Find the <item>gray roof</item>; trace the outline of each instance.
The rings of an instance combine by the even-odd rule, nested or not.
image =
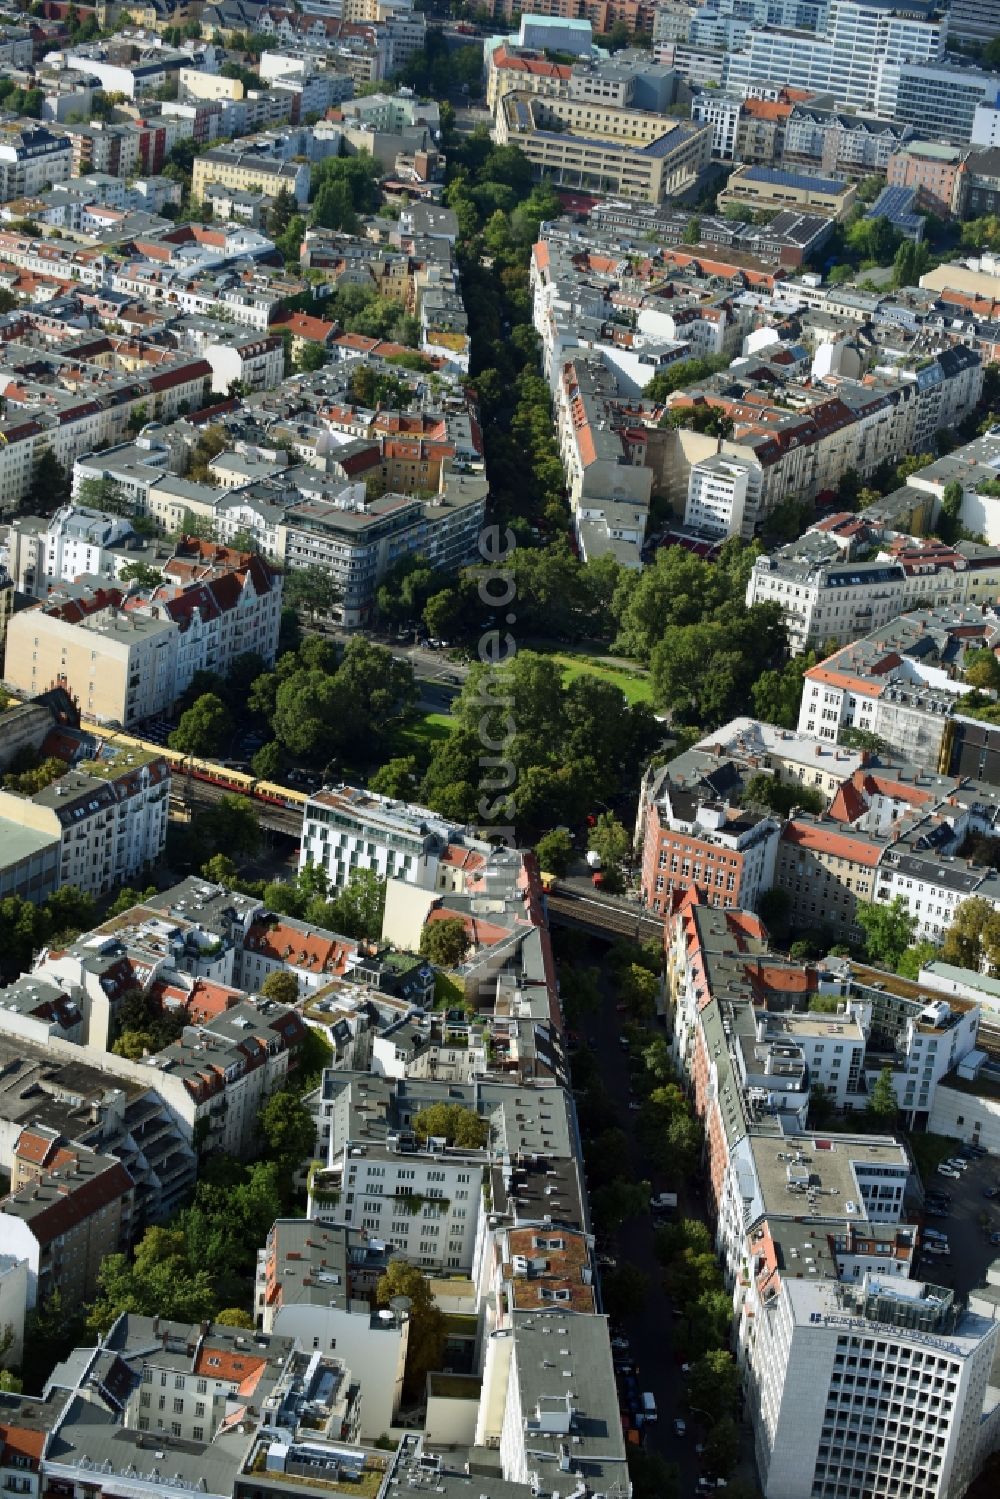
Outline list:
[[[76,1469],[82,1462],[121,1479],[130,1477],[155,1483],[169,1478],[174,1488],[185,1487],[196,1493],[231,1499],[235,1479],[252,1438],[233,1429],[209,1443],[197,1443],[157,1433],[145,1433],[122,1427],[108,1410],[78,1395],[67,1406],[66,1416],[49,1439],[46,1454],[47,1471],[58,1478],[61,1463]]]
[[[607,1320],[601,1316],[514,1310],[511,1317],[521,1414],[530,1466],[538,1472],[542,1490],[565,1496],[577,1491],[582,1478],[592,1491],[605,1492],[616,1482],[629,1483]],[[569,1459],[563,1470],[560,1458]]]

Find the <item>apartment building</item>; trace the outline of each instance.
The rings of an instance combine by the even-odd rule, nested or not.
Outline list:
[[[83,761],[43,789],[28,796],[0,789],[0,817],[7,823],[57,844],[56,887],[71,884],[92,895],[102,895],[157,861],[164,847],[169,809],[170,769],[166,759],[134,749]]]
[[[202,198],[210,185],[217,185],[237,191],[265,193],[274,198],[283,188],[291,193],[301,207],[308,202],[310,171],[308,163],[299,163],[268,154],[262,147],[247,148],[237,143],[231,148],[216,147],[195,158],[193,170],[192,192],[196,198]]]
[[[169,709],[199,669],[210,669],[224,674],[232,658],[252,650],[273,661],[280,622],[281,576],[262,558],[195,541],[185,541],[165,567],[163,586],[126,594],[120,587],[54,590],[47,601],[16,616],[9,636],[7,673],[12,685],[34,694],[60,684],[73,694],[83,716],[127,727]]]
[[[13,520],[8,535],[8,564],[19,590],[40,599],[45,597],[53,583],[74,580],[83,575],[115,576],[115,558],[112,551],[134,535],[131,524],[125,517],[111,515],[79,505],[65,505],[56,510],[46,526],[40,528],[35,518]]]
[[[945,219],[957,215],[960,210],[964,193],[965,163],[967,152],[955,145],[933,140],[912,140],[891,155],[886,164],[887,185],[917,189],[918,206]]]
[[[536,175],[577,191],[610,192],[656,204],[693,186],[710,159],[712,133],[708,127],[686,122],[667,122],[661,114],[601,105],[594,101],[542,96],[515,90],[501,97],[496,114],[496,138],[500,144],[516,144],[528,158]]]
[[[645,780],[643,790],[644,810],[639,814],[643,829],[641,887],[644,901],[651,911],[667,913],[676,894],[697,885],[705,889],[708,902],[716,907],[754,909],[761,894],[771,887],[781,827],[775,819],[739,805],[740,779],[730,772],[715,780],[711,768],[702,769],[707,757],[693,752],[690,760],[683,756]]]
[[[750,774],[762,770],[773,775],[781,784],[809,786],[819,792],[829,804],[834,798],[847,778],[854,777],[865,763],[865,751],[840,745],[831,745],[816,736],[777,727],[755,719],[739,717],[713,731],[693,748],[718,761],[724,757],[732,760]],[[641,825],[640,821],[636,842],[641,842]],[[640,820],[644,801],[640,796]]]
[[[870,903],[876,895],[877,868],[889,842],[889,838],[800,813],[785,824],[778,841],[774,865],[774,887],[785,892],[789,902],[789,918],[798,931],[826,927],[836,934],[835,941],[859,942],[863,936],[856,920],[858,903]]]
[[[784,129],[782,159],[785,166],[801,165],[834,176],[852,178],[885,171],[893,155],[913,133],[913,127],[866,115],[852,114],[818,108],[808,103],[796,103],[790,106]]]
[[[0,1164],[16,1190],[38,1178],[65,1148],[83,1147],[122,1162],[134,1186],[133,1236],[140,1235],[145,1226],[171,1216],[194,1187],[197,1157],[172,1111],[157,1092],[148,1069],[134,1080],[116,1073],[110,1078],[101,1059],[88,1060],[80,1046],[69,1042],[80,1030],[72,1020],[72,1009],[82,1010],[82,997],[77,987],[53,983],[34,971],[6,989],[0,1028],[0,1051],[4,1069],[0,1100]],[[49,1015],[37,1014],[35,1019],[47,1021],[43,1037],[25,1021],[47,1008]],[[64,1019],[67,1024],[53,1024],[53,1014]]]
[[[373,1307],[375,1288],[391,1257],[388,1244],[362,1229],[307,1219],[277,1219],[270,1230],[265,1245],[258,1253],[255,1294],[256,1319],[265,1335],[296,1339],[303,1348],[334,1350],[351,1367],[363,1372],[360,1394],[359,1430],[362,1438],[375,1439],[398,1423],[409,1331],[409,1317],[402,1309],[383,1313]]]
[[[643,464],[644,447],[633,447],[611,418],[620,394],[617,380],[599,359],[583,356],[564,362],[555,385],[556,431],[567,480],[568,495],[577,539],[586,557],[611,551],[625,566],[639,566],[654,478],[652,470]]]
[[[802,651],[830,643],[845,644],[882,627],[908,609],[950,609],[995,596],[1000,583],[1000,550],[960,541],[954,548],[902,537],[878,540],[874,532],[866,549],[877,556],[845,560],[830,532],[816,528],[774,554],[757,559],[747,589],[748,603],[777,602],[782,609],[793,650]]]
[[[131,1176],[118,1159],[78,1146],[61,1149],[42,1175],[0,1200],[0,1223],[5,1251],[28,1263],[28,1307],[43,1303],[57,1291],[69,1307],[95,1297],[101,1264],[107,1256],[127,1250],[131,1242],[134,1189]]]
[[[355,870],[373,870],[379,878],[398,880],[432,890],[436,887],[439,863],[459,829],[429,810],[356,788],[345,786],[316,793],[305,806],[299,868],[314,865],[325,870],[332,886],[343,888]]]
[[[364,623],[372,615],[378,583],[397,560],[414,552],[426,556],[445,571],[476,559],[489,483],[476,474],[447,473],[442,491],[431,500],[421,500],[405,494],[386,493],[366,502],[357,485],[348,485],[329,499],[319,496],[302,501],[286,517],[286,565],[290,568],[316,565],[331,573],[342,591],[338,609],[342,622],[349,627]]]
[[[748,493],[760,483],[760,470],[746,461],[715,454],[691,466],[688,483],[688,493],[684,513],[684,525],[699,534],[715,538],[746,535],[748,540],[753,531],[745,532]]]
[[[0,201],[6,202],[46,191],[71,177],[72,151],[69,141],[39,124],[34,126],[17,126],[0,131]]]
[[[335,1153],[332,1147],[325,1170],[312,1175],[307,1217],[322,1223],[341,1223],[364,1229],[418,1265],[453,1271],[471,1271],[482,1226],[482,1173],[490,1158],[486,1152],[462,1150],[429,1140],[422,1147],[413,1135],[387,1136],[384,1147],[356,1139]]]
[[[948,770],[956,757],[960,758],[963,734],[971,733],[971,726],[962,722],[959,700],[965,688],[950,672],[947,658],[966,646],[989,645],[998,627],[994,614],[983,607],[929,611],[920,610],[895,618],[891,623],[843,648],[806,672],[798,729],[835,743],[843,728],[859,728],[877,736],[923,769]],[[986,744],[977,753],[983,758]]]

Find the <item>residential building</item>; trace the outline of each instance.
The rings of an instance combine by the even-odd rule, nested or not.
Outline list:
[[[119,1160],[83,1147],[63,1148],[41,1176],[0,1200],[3,1239],[6,1251],[28,1262],[28,1307],[47,1301],[56,1291],[69,1306],[91,1299],[97,1291],[100,1266],[108,1256],[128,1249],[132,1240],[133,1180]]]
[[[688,494],[684,515],[684,524],[697,534],[714,537],[743,536],[748,492],[752,484],[759,483],[759,470],[744,460],[715,454],[691,466],[688,484]]]
[[[28,1261],[3,1253],[0,1257],[0,1324],[5,1330],[5,1338],[9,1328],[9,1343],[3,1360],[6,1366],[18,1366],[22,1363],[24,1348],[24,1329],[28,1303]],[[9,1439],[4,1432],[5,1448]]]
[[[332,574],[342,594],[338,609],[342,622],[349,627],[363,623],[372,616],[378,583],[397,559],[418,552],[446,571],[476,559],[488,489],[487,481],[477,475],[451,472],[444,477],[444,489],[430,501],[390,491],[366,502],[358,484],[338,485],[332,499],[318,497],[304,501],[286,515],[286,565],[290,568],[317,565]]]
[[[826,927],[846,942],[857,943],[863,938],[857,919],[857,904],[871,903],[876,895],[877,867],[890,842],[889,837],[802,813],[792,817],[781,831],[774,862],[774,887],[783,891],[788,899],[789,918],[798,931]]]
[[[996,617],[980,608],[918,611],[897,617],[890,624],[844,648],[806,672],[798,729],[836,743],[842,728],[859,728],[875,735],[906,756],[910,762],[930,770],[946,769],[961,762],[963,735],[970,727],[963,723],[959,701],[964,688],[948,671],[948,660],[960,643],[989,643],[997,627]]]
[[[265,193],[274,198],[284,188],[295,197],[301,207],[308,202],[310,171],[308,163],[295,163],[270,154],[261,147],[247,149],[238,142],[232,148],[214,148],[195,158],[192,191],[196,197],[202,197],[210,185],[217,184],[229,189]]]
[[[916,189],[920,208],[942,217],[952,217],[960,211],[964,189],[965,161],[967,154],[961,147],[934,140],[911,140],[890,156],[886,165],[887,185]]]
[[[482,1227],[482,1172],[490,1157],[485,1151],[463,1150],[430,1140],[422,1146],[413,1135],[388,1136],[382,1147],[354,1136],[336,1153],[332,1145],[325,1170],[313,1175],[308,1206],[308,1218],[324,1223],[342,1223],[366,1229],[413,1263],[443,1270],[471,1272]]]
[[[44,530],[17,520],[11,523],[8,545],[8,563],[20,591],[45,599],[52,585],[60,581],[71,582],[83,575],[115,576],[111,550],[134,535],[131,524],[125,517],[108,514],[79,505],[66,505],[58,508]]]
[[[375,1440],[398,1422],[409,1330],[409,1317],[402,1311],[379,1312],[373,1304],[378,1279],[390,1260],[388,1245],[363,1229],[306,1219],[277,1219],[268,1233],[266,1245],[258,1253],[255,1304],[256,1320],[265,1335],[296,1339],[304,1348],[335,1349],[348,1366],[362,1371],[359,1425],[361,1436]]]
[[[852,178],[885,171],[892,156],[913,133],[913,127],[868,115],[847,113],[819,108],[810,103],[795,103],[788,106],[781,159],[786,168],[798,165],[833,176]]]
[[[54,842],[58,849],[55,887],[71,884],[88,893],[101,896],[159,860],[165,843],[169,807],[170,769],[166,759],[137,749],[110,753],[98,759],[81,761],[42,790],[26,795],[0,789],[0,817],[4,822]]]
[[[5,128],[0,134],[0,201],[5,202],[34,195],[68,179],[71,175],[72,151],[69,140],[53,133],[47,127],[40,125]]]
[[[782,609],[792,648],[799,652],[831,643],[842,644],[870,634],[910,608],[933,609],[959,608],[995,597],[1000,584],[1000,550],[960,541],[954,548],[885,533],[863,524],[852,527],[863,539],[852,557],[845,558],[832,529],[838,517],[832,517],[794,542],[756,562],[747,588],[747,603],[777,602]]]
[[[11,622],[7,675],[12,684],[34,693],[55,685],[66,685],[87,718],[128,726],[169,709],[197,671],[206,668],[224,673],[231,658],[252,650],[273,661],[280,619],[281,576],[262,558],[187,539],[164,569],[164,584],[154,589],[124,592],[120,587],[52,590],[47,601],[21,613]]]
[[[508,1483],[529,1484],[534,1474],[555,1472],[562,1463],[579,1485],[586,1481],[598,1491],[609,1492],[624,1480],[625,1450],[617,1409],[607,1318],[552,1313],[539,1316],[529,1311],[514,1311],[509,1327],[495,1332],[486,1347],[484,1374],[485,1395],[475,1436],[489,1445],[498,1437],[501,1470]],[[551,1359],[553,1331],[569,1352]]]
[[[713,777],[712,766],[702,764],[710,757],[694,755],[690,766],[684,757],[650,776],[642,788],[643,808],[639,816],[643,828],[641,888],[644,901],[651,911],[668,912],[675,894],[698,885],[706,890],[709,903],[718,907],[754,909],[761,894],[772,886],[781,827],[775,819],[739,805],[740,778],[726,765],[720,778]]]
[[[435,889],[439,862],[459,829],[429,810],[359,789],[345,786],[316,793],[306,804],[299,867],[313,865],[325,871],[332,886],[343,888],[355,870],[372,870],[378,877],[396,879],[428,889]]]

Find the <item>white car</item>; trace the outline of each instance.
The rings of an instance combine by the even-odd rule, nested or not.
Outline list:
[[[943,1176],[956,1180],[961,1180],[961,1173],[949,1165],[942,1163],[937,1168],[937,1173]]]
[[[946,1159],[945,1164],[960,1172],[964,1172],[968,1168],[969,1162],[963,1158],[959,1157],[955,1157]]]

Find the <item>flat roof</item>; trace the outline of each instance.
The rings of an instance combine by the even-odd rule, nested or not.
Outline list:
[[[58,848],[60,841],[60,835],[33,830],[6,818],[0,817],[0,870],[7,868],[42,852],[48,848]]]
[[[765,1215],[773,1214],[811,1217],[806,1192],[789,1189],[790,1178],[800,1177],[820,1194],[817,1217],[836,1215],[838,1219],[860,1223],[867,1222],[867,1213],[855,1171],[855,1166],[897,1167],[909,1175],[910,1163],[904,1148],[894,1141],[879,1137],[811,1134],[779,1137],[752,1132],[748,1135]],[[850,1212],[847,1205],[853,1201],[857,1212]]]

